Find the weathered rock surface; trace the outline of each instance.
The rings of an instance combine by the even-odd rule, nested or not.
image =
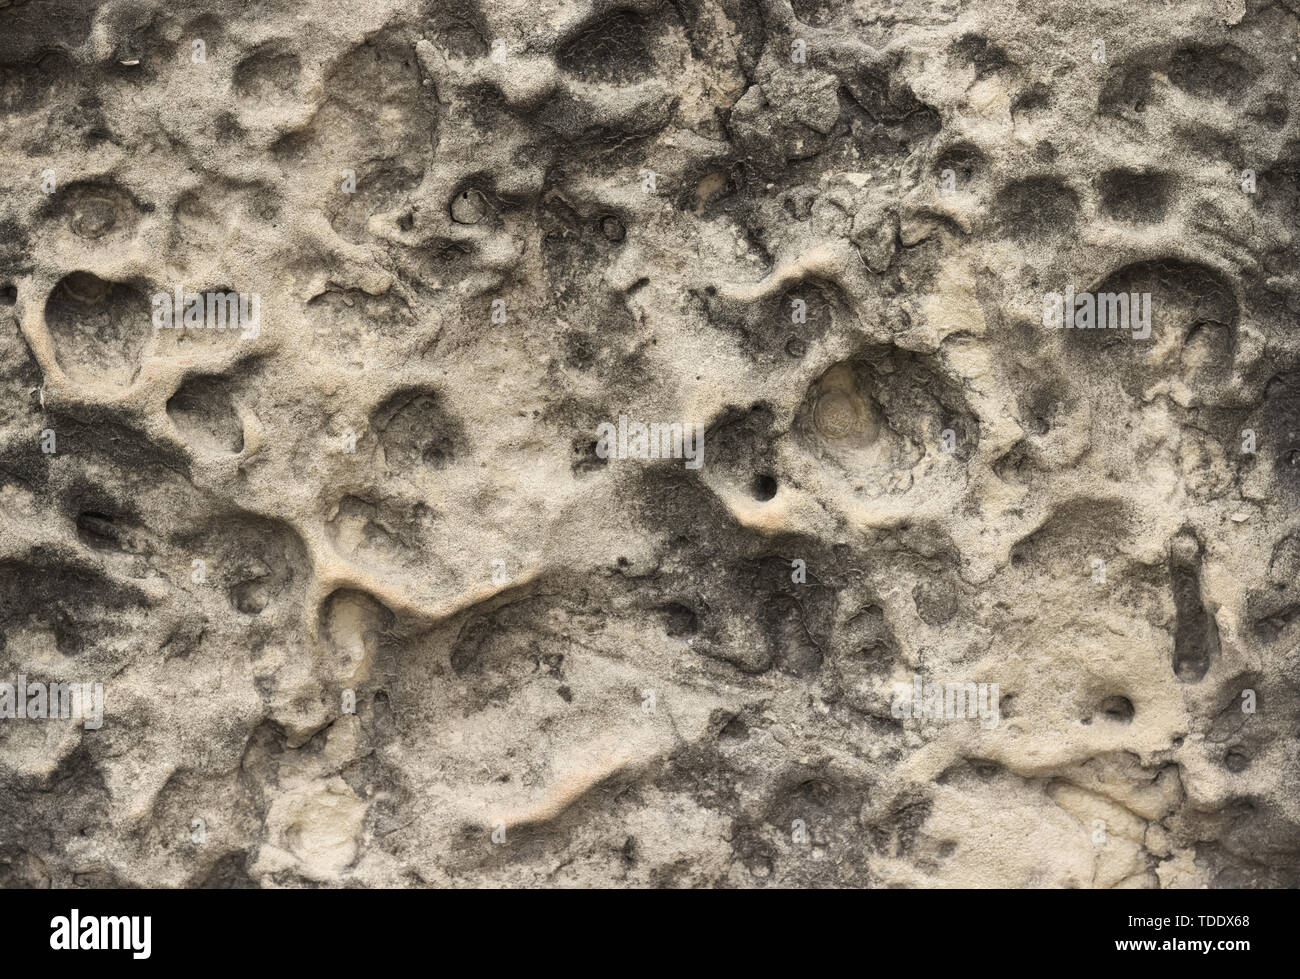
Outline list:
[[[841,886],[1262,887],[1300,884],[1300,277],[1299,9],[1255,0],[1145,4],[798,0],[102,2],[0,0],[0,681],[102,683],[104,723],[0,716],[0,884],[7,886]],[[703,425],[703,461],[608,457],[597,428],[620,420]],[[1048,328],[1047,295],[1149,294],[1150,332]],[[957,684],[985,707],[985,717],[897,717],[914,684]],[[243,294],[241,329],[184,320],[185,294]],[[179,288],[178,325],[157,326]]]

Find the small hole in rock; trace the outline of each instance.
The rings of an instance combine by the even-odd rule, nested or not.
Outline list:
[[[1116,695],[1107,698],[1101,705],[1101,710],[1107,719],[1124,723],[1130,723],[1134,715],[1134,708],[1132,702],[1126,697]]]
[[[611,215],[604,217],[601,221],[601,231],[605,238],[611,242],[617,243],[623,241],[626,234],[626,229],[622,222],[616,217]]]
[[[777,482],[774,477],[764,474],[755,476],[751,486],[751,492],[756,500],[765,502],[774,498],[777,492]]]
[[[729,739],[742,740],[748,737],[749,731],[748,726],[744,720],[740,715],[736,715],[729,720],[723,727],[719,733],[719,739]]]
[[[119,533],[111,516],[100,512],[86,511],[77,516],[76,525],[80,538],[90,546],[99,549],[117,549],[119,545]]]

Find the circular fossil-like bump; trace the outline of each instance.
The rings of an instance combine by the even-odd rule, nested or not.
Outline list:
[[[130,236],[144,209],[125,189],[110,181],[102,182],[81,182],[68,185],[53,199],[48,212],[51,218],[68,229],[75,236],[85,241],[96,242],[113,237]]]
[[[813,421],[818,432],[827,439],[840,440],[855,438],[867,441],[874,441],[878,434],[878,426],[868,406],[855,393],[839,390],[832,390],[824,393],[817,399],[813,409]]]
[[[69,220],[70,229],[81,238],[92,240],[100,238],[114,229],[117,224],[117,210],[115,202],[105,197],[93,196],[86,196],[77,201],[73,207]]]
[[[481,192],[471,188],[463,191],[453,197],[450,210],[452,219],[459,224],[473,225],[479,223],[486,217],[488,210],[487,201]]]
[[[944,625],[956,615],[959,605],[957,594],[951,582],[941,581],[922,582],[913,589],[913,599],[919,615],[927,625],[936,626]]]

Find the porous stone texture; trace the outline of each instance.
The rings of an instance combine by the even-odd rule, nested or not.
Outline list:
[[[0,679],[102,683],[104,724],[0,717],[0,882],[7,886],[1267,887],[1299,883],[1300,393],[1298,14],[1294,1],[887,0],[248,0],[0,0]],[[1044,297],[1064,291],[1150,293],[1151,332],[1049,328]],[[619,420],[703,425],[703,465],[603,452],[597,428]],[[257,330],[155,326],[159,301],[177,290],[260,298]],[[917,682],[991,691],[992,718],[912,716],[905,697]]]

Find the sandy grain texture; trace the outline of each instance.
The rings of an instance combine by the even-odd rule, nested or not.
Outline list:
[[[0,885],[435,886],[1264,887],[1300,883],[1300,350],[1298,13],[1284,2],[694,0],[390,2],[0,0],[0,679],[103,683],[104,724],[0,717]],[[1065,291],[1150,294],[1151,334],[1045,327],[1044,296]],[[603,456],[597,427],[619,419],[703,425],[703,464]],[[155,328],[156,298],[177,290],[259,297],[258,329]],[[995,685],[996,720],[895,716],[914,679]]]

